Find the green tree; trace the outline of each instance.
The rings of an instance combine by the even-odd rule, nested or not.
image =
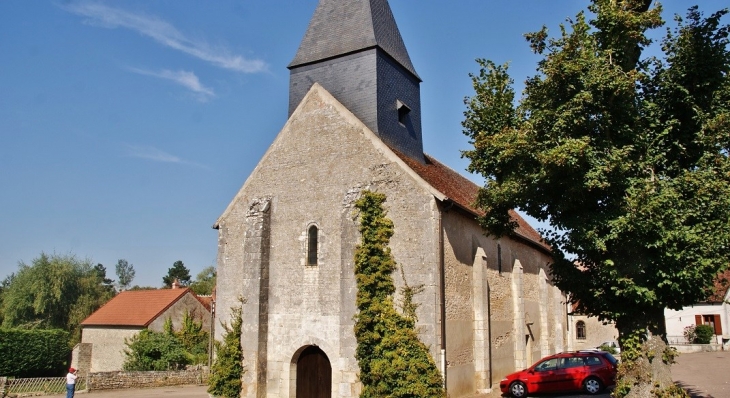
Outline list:
[[[191,280],[190,271],[184,264],[182,261],[179,260],[174,262],[173,267],[168,269],[168,274],[163,277],[163,285],[168,288],[171,288],[174,281],[177,279],[182,286],[188,286]]]
[[[174,334],[156,332],[145,329],[131,338],[124,340],[128,348],[124,351],[126,355],[126,359],[123,365],[123,369],[127,371],[151,371],[174,370],[180,369],[189,363],[187,354],[184,346]]]
[[[243,323],[242,310],[242,306],[245,302],[244,298],[239,298],[240,306],[231,308],[232,317],[230,325],[223,322],[220,323],[224,330],[223,341],[215,341],[216,355],[215,361],[211,368],[211,372],[208,382],[208,388],[207,392],[215,396],[230,398],[236,398],[240,397],[242,388],[241,378],[245,371],[243,364],[244,358],[241,343],[241,338]]]
[[[419,339],[415,329],[416,318],[415,313],[416,308],[411,298],[418,291],[407,286],[403,296],[403,315],[396,310],[393,295],[396,291],[391,274],[397,268],[388,245],[393,232],[393,223],[386,216],[383,204],[386,199],[384,194],[365,191],[355,205],[360,213],[360,232],[363,238],[355,253],[355,268],[358,290],[356,300],[358,311],[355,317],[354,331],[357,342],[356,355],[360,370],[360,379],[363,385],[361,397],[366,398],[385,397],[446,397],[441,376],[427,348]]]
[[[107,274],[106,268],[103,264],[99,263],[94,267],[94,268],[97,273],[98,276],[105,288],[111,291],[114,289],[114,280],[107,278]]]
[[[135,276],[135,271],[133,265],[128,263],[128,261],[124,259],[119,259],[116,265],[115,269],[118,280],[118,286],[120,291],[126,290],[130,285]]]
[[[0,283],[0,326],[2,326],[3,321],[4,317],[3,313],[4,309],[3,302],[3,295],[12,282],[13,279],[15,275],[16,274],[12,273],[9,275],[4,279]]]
[[[29,265],[21,262],[17,273],[7,281],[7,285],[3,290],[2,312],[3,316],[2,326],[6,328],[22,328],[27,329],[38,328],[47,329],[54,328],[70,331],[72,345],[79,341],[80,337],[79,323],[102,305],[112,298],[114,293],[104,288],[103,281],[89,260],[80,260],[72,255],[42,254]]]
[[[211,295],[216,285],[216,268],[213,266],[209,266],[204,268],[201,272],[196,275],[195,281],[192,282],[190,286],[191,290],[198,295]]]
[[[728,51],[728,26],[720,23],[727,9],[705,18],[694,6],[661,41],[662,58],[641,58],[642,50],[651,44],[645,33],[663,24],[660,5],[650,9],[651,0],[593,0],[589,8],[595,18],[588,22],[583,12],[561,29],[560,37],[548,38],[547,29],[525,35],[534,52],[541,55],[537,76],[529,78],[517,107],[507,67],[480,59],[481,72],[471,76],[476,95],[466,99],[464,129],[475,148],[462,152],[470,161],[469,171],[484,175],[486,184],[479,192],[476,204],[486,212],[479,222],[487,231],[498,236],[511,234],[516,226],[508,211],[517,207],[540,221],[548,221],[553,231],[545,231],[546,240],[554,248],[551,269],[554,280],[581,312],[617,322],[622,347],[623,377],[629,380],[618,386],[616,395],[649,393],[655,382],[659,389],[672,385],[667,363],[655,360],[653,365],[665,368],[655,379],[630,376],[629,371],[643,368],[651,359],[646,352],[666,349],[656,337],[665,335],[663,309],[677,309],[704,300],[715,276],[730,263],[730,161],[730,57]]]
[[[183,315],[180,330],[174,333],[175,335],[185,348],[189,356],[189,362],[193,364],[200,364],[207,363],[208,358],[209,338],[209,333],[203,329],[203,324],[202,320],[196,320],[196,314],[186,311]]]

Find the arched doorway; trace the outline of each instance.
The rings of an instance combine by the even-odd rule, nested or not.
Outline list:
[[[296,398],[331,398],[332,371],[330,362],[327,356],[322,350],[315,346],[308,346],[300,355],[297,361],[296,372]]]

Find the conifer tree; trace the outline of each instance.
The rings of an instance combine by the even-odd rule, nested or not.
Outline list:
[[[356,355],[360,369],[360,379],[363,384],[362,398],[391,397],[445,397],[441,376],[426,346],[419,340],[415,327],[415,308],[411,298],[415,289],[408,287],[404,293],[403,315],[396,310],[393,295],[396,291],[391,274],[397,268],[388,245],[393,232],[393,222],[387,218],[382,204],[387,198],[382,194],[365,191],[356,203],[356,207],[360,212],[360,230],[362,240],[355,253],[355,270],[358,289],[356,302],[358,309],[355,326],[357,344]]]

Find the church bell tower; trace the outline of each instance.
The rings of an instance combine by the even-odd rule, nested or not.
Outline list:
[[[420,89],[420,79],[411,62],[387,0],[320,0],[295,57],[288,67],[290,72],[289,112],[290,116],[314,83],[319,83],[375,133],[390,147],[420,162],[424,162],[421,124]]]

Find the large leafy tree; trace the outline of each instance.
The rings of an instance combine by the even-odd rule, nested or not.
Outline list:
[[[71,331],[71,345],[80,339],[79,323],[102,305],[113,297],[114,292],[105,287],[103,278],[88,260],[81,260],[72,255],[48,255],[43,253],[29,265],[21,262],[18,270],[3,289],[2,311],[4,316],[2,326],[6,328],[56,328]]]
[[[488,231],[497,235],[511,234],[515,226],[507,211],[516,207],[553,227],[545,236],[554,249],[552,272],[555,281],[581,312],[615,321],[623,347],[623,362],[641,362],[639,349],[647,333],[664,336],[663,309],[678,309],[705,299],[714,277],[730,264],[730,160],[730,54],[728,50],[728,26],[722,23],[726,9],[706,17],[693,6],[661,42],[662,57],[642,57],[642,50],[651,45],[646,32],[663,24],[660,5],[650,8],[651,0],[593,0],[589,8],[593,16],[589,21],[583,12],[561,27],[560,37],[549,38],[546,29],[526,35],[532,50],[542,56],[536,75],[526,81],[523,96],[515,107],[513,86],[506,67],[480,59],[481,72],[472,76],[475,95],[465,100],[467,108],[463,125],[475,148],[463,153],[470,161],[469,170],[487,178],[476,202],[486,213],[479,221]],[[666,385],[666,376],[658,384]]]
[[[190,284],[191,279],[190,270],[186,267],[182,261],[178,260],[179,261],[175,261],[172,267],[168,269],[168,274],[163,277],[163,282],[164,286],[168,288],[172,287],[173,282],[177,279],[181,285],[186,286]]]

